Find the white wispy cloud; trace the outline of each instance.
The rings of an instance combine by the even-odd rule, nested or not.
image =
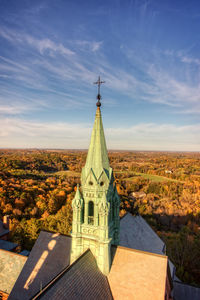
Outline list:
[[[57,52],[64,55],[70,55],[70,56],[75,54],[74,51],[71,50],[65,47],[64,47],[62,43],[58,43],[58,44],[51,40],[47,38],[43,39],[40,39],[40,40],[28,35],[25,35],[24,38],[25,42],[26,40],[28,44],[31,45],[37,49],[38,49],[41,54],[44,54],[46,50]]]
[[[130,49],[127,45],[121,49],[123,54],[127,57],[130,62],[132,67],[136,67],[143,74],[142,78],[133,72],[129,74],[132,79],[130,79],[125,75],[126,80],[129,91],[139,93],[139,99],[155,103],[156,103],[174,107],[174,112],[181,113],[188,113],[199,114],[200,91],[199,78],[200,80],[199,72],[199,67],[200,61],[198,57],[192,57],[186,54],[190,50],[185,51],[170,49],[162,50],[156,47],[149,49],[148,54],[142,53],[143,49],[141,49],[141,54],[137,54],[137,50]],[[195,65],[198,69],[191,68],[191,64]],[[120,82],[118,82],[116,88],[120,89]],[[125,85],[121,83],[121,88],[124,89]],[[119,74],[117,72],[113,74]],[[131,84],[133,88],[131,90]]]
[[[111,128],[106,130],[108,144],[109,148],[113,149],[148,150],[152,150],[185,151],[199,151],[200,145],[200,124],[184,126],[177,126],[173,124],[140,123],[127,128]]]
[[[181,61],[185,63],[191,64],[195,64],[199,66],[200,64],[200,59],[196,58],[188,57],[190,56],[181,56]]]
[[[81,50],[88,50],[94,52],[98,51],[102,46],[103,45],[103,41],[95,41],[79,40],[75,40],[77,41],[72,41],[72,45],[74,43],[78,45],[79,46]]]
[[[192,86],[188,83],[187,82],[183,82],[174,78],[168,73],[162,70],[160,72],[153,67],[148,70],[148,74],[149,74],[153,81],[153,85],[155,88],[154,92],[153,90],[154,101],[174,106],[176,106],[183,109],[183,110],[189,105],[191,109],[191,105],[192,106],[196,107],[200,101],[200,85]]]
[[[0,101],[0,113],[1,117],[7,115],[15,115],[24,114],[28,112],[33,112],[35,111],[47,109],[49,107],[49,103],[39,95],[33,95],[35,96],[29,95],[24,95],[19,92],[21,91],[13,90],[9,90],[4,87],[1,88]]]
[[[63,55],[71,55],[69,56],[76,54],[72,50],[66,47],[61,43],[57,43],[53,41],[48,38],[40,39],[34,37],[28,34],[7,29],[3,28],[0,28],[0,35],[9,41],[15,43],[23,43],[25,42],[33,47],[34,47],[42,54],[44,54],[48,49],[48,51],[57,52]]]
[[[65,122],[41,122],[24,120],[17,118],[5,118],[0,121],[0,134],[1,138],[0,147],[7,147],[11,146],[20,148],[25,147],[64,148],[88,148],[89,144],[89,139],[92,129],[90,124],[82,123],[73,124]],[[108,148],[113,149],[147,150],[169,150],[173,151],[177,150],[194,151],[198,151],[200,146],[200,124],[184,126],[176,126],[171,124],[141,123],[133,126],[121,128],[109,128],[105,130]]]
[[[16,68],[15,70],[21,69],[27,71],[31,70],[26,66],[24,64],[18,63],[17,62],[10,59],[2,56],[0,54],[0,61],[2,61],[8,64],[9,65],[11,65],[15,67]],[[1,66],[2,68],[2,65]]]
[[[159,58],[154,64],[147,63],[145,56],[143,60],[135,58],[133,62],[132,61],[135,54],[126,47],[124,54],[128,53],[127,56],[131,64],[135,64],[144,75],[140,76],[134,72],[124,68],[123,65],[119,67],[113,65],[102,54],[100,59],[96,57],[95,52],[101,50],[103,42],[95,41],[79,40],[71,41],[72,48],[79,46],[90,50],[90,60],[79,51],[76,53],[62,44],[54,41],[48,38],[39,39],[25,33],[13,31],[4,28],[0,28],[0,35],[10,41],[22,46],[25,43],[37,50],[40,55],[34,55],[24,61],[19,62],[0,56],[0,74],[1,78],[11,78],[20,82],[23,86],[33,88],[37,90],[50,91],[50,87],[51,83],[48,79],[49,75],[60,85],[64,86],[66,82],[70,82],[70,94],[72,95],[74,91],[73,86],[79,82],[79,86],[86,87],[96,79],[96,74],[99,73],[103,76],[106,82],[106,87],[111,90],[118,91],[122,97],[135,98],[139,101],[145,101],[170,106],[174,108],[174,112],[189,114],[197,114],[200,110],[200,85],[178,79],[169,68],[163,68],[159,63]],[[165,54],[172,58],[177,57],[184,64],[194,63],[199,64],[199,60],[173,51],[166,50]],[[73,97],[68,97],[69,102],[77,103]],[[63,57],[56,55],[52,60],[51,55],[57,53]],[[46,53],[50,55],[43,55]]]
[[[87,124],[73,124],[57,122],[48,123],[41,122],[31,121],[13,118],[5,118],[0,120],[0,135],[1,139],[0,143],[0,147],[14,147],[18,148],[29,147],[29,148],[36,147],[53,148],[80,148],[80,146],[87,147],[89,139],[89,133],[90,129]]]
[[[15,104],[7,105],[1,105],[0,103],[0,115],[7,115],[5,114],[12,115],[16,115],[30,110],[30,107],[28,107],[24,105],[22,107],[21,103],[19,104],[13,105]]]

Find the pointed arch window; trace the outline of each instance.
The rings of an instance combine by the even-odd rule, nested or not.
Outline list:
[[[88,206],[88,224],[93,225],[94,223],[94,205],[93,201],[89,201]]]

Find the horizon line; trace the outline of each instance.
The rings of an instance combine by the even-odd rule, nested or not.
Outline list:
[[[22,148],[14,147],[10,148],[0,147],[0,150],[22,150],[33,151],[37,150],[44,151],[88,151],[88,148],[44,148],[34,147]],[[200,151],[190,150],[145,150],[139,149],[141,150],[133,149],[108,149],[108,152],[114,152],[112,151],[121,152],[161,152],[182,153],[200,153]]]

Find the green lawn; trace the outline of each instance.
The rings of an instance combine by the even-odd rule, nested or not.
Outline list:
[[[181,181],[174,179],[169,178],[162,176],[149,174],[136,172],[130,172],[133,176],[134,177],[124,178],[124,179],[128,181],[132,181],[136,176],[140,176],[144,178],[144,179],[148,179],[155,182],[161,182],[168,181],[177,182],[181,182]],[[115,172],[118,173],[127,173],[127,171],[118,171],[120,172]]]
[[[135,173],[136,175],[141,176],[146,179],[147,179],[157,182],[169,181],[178,182],[178,180],[169,178],[162,176],[149,174],[143,173]]]
[[[66,171],[59,171],[55,173],[54,174],[54,175],[63,176],[70,176],[68,177],[72,176],[76,177],[80,177],[81,174],[78,172],[68,170]]]

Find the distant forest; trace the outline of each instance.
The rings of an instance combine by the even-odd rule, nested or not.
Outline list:
[[[109,153],[110,164],[114,171],[117,189],[121,199],[120,210],[120,216],[124,215],[127,211],[133,214],[138,214],[142,215],[167,245],[167,254],[177,269],[176,274],[184,282],[200,286],[200,153],[138,152],[113,151]],[[31,249],[41,229],[70,234],[72,221],[72,213],[71,202],[74,196],[77,183],[80,183],[80,173],[86,159],[86,151],[66,151],[14,150],[0,150],[0,218],[4,215],[10,215],[11,223],[11,240],[19,244],[21,249]]]

